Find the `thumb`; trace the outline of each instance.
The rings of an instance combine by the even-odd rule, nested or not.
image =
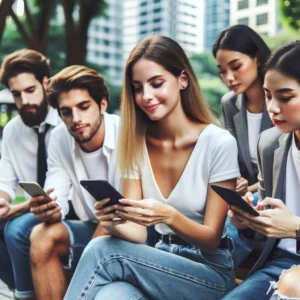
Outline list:
[[[3,207],[7,205],[7,201],[3,198],[0,198],[0,207]]]
[[[252,203],[254,199],[253,194],[251,192],[247,192],[244,196],[243,198],[247,203],[252,204]]]
[[[275,207],[283,207],[284,205],[284,203],[279,199],[272,198],[268,197],[266,197],[263,201],[257,204],[258,209],[260,209],[264,207],[269,205]]]

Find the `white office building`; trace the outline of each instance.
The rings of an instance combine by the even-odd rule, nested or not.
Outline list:
[[[104,16],[93,19],[89,28],[88,36],[87,55],[87,61],[100,66],[105,74],[109,77],[110,81],[116,84],[121,84],[123,75],[123,23],[124,1],[116,0],[106,0],[108,4],[106,11],[106,15]]]
[[[244,24],[249,26],[257,32],[263,35],[274,36],[278,31],[280,27],[279,22],[279,5],[278,0],[231,0],[230,5],[230,25],[240,24]]]
[[[198,53],[203,51],[203,41],[204,9],[204,1],[184,0],[127,0],[123,2],[125,6],[124,13],[124,58],[126,58],[137,42],[145,37],[155,34],[162,34],[171,37],[181,44],[181,45],[188,54]]]
[[[92,22],[89,29],[89,36],[87,60],[101,66],[112,82],[118,84],[122,83],[123,72],[124,66],[129,54],[137,43],[145,37],[155,34],[162,34],[175,39],[184,49],[190,55],[196,53],[202,52],[204,48],[204,37],[203,33],[204,19],[204,1],[184,0],[106,0],[108,8],[104,17],[95,18]]]

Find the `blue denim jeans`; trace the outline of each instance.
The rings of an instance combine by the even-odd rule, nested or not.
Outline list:
[[[5,227],[7,223],[6,221],[2,221],[1,223],[0,221],[0,279],[6,284],[7,284],[10,289],[14,289],[15,288],[13,272],[11,261],[6,245],[4,237],[4,233]]]
[[[253,241],[251,240],[244,240],[239,237],[237,228],[231,223],[229,218],[227,218],[225,223],[226,233],[228,237],[232,238],[232,239],[234,243],[234,249],[232,255],[235,270],[240,264],[242,262],[247,258],[252,251],[254,247],[253,246]]]
[[[283,270],[291,268],[294,265],[300,265],[300,257],[292,254],[288,252],[277,249],[274,252],[272,256],[263,268],[257,271],[245,280],[237,287],[221,299],[226,300],[239,299],[256,300],[265,300],[270,299],[274,291],[272,287],[271,282],[275,281],[277,282]]]
[[[15,293],[16,297],[23,298],[31,297],[33,293],[34,288],[31,274],[31,270],[29,254],[30,244],[30,235],[33,227],[41,222],[31,213],[26,213],[22,215],[13,219],[7,223],[4,234],[6,243],[7,249],[11,258],[13,268],[15,284]]]
[[[235,286],[233,265],[230,249],[205,250],[193,247],[172,245],[159,242],[154,248],[145,245],[137,244],[113,237],[106,236],[97,238],[90,242],[83,254],[74,275],[64,300],[92,299],[96,296],[100,299],[107,299],[102,295],[110,284],[121,281],[135,286],[141,293],[137,299],[144,299],[143,296],[149,299],[177,300],[198,298],[205,299],[219,299]],[[129,295],[116,288],[111,290],[111,299],[115,299],[117,294],[123,293],[122,299],[130,299]],[[132,293],[132,289],[126,288],[125,291]]]
[[[41,222],[31,213],[24,214],[9,221],[5,229],[5,238],[8,251],[12,261],[15,283],[15,296],[19,298],[24,298],[33,297],[35,294],[31,272],[30,259],[30,235],[34,226]],[[70,256],[62,259],[62,262],[66,269],[70,269],[75,268],[83,251],[83,250],[90,240],[96,228],[97,224],[90,222],[85,222],[74,220],[64,220],[63,223],[67,229],[70,239]]]

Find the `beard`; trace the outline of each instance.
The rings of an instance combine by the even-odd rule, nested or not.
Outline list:
[[[86,137],[76,134],[73,132],[73,128],[75,128],[79,125],[75,124],[73,125],[71,129],[69,129],[69,131],[70,133],[79,144],[83,144],[88,142],[91,141],[99,129],[101,125],[102,121],[102,117],[103,118],[101,114],[99,114],[99,116],[93,124],[91,124],[91,128],[88,136]]]
[[[45,90],[43,88],[43,99],[40,105],[25,105],[18,109],[19,114],[22,120],[26,126],[31,127],[37,126],[41,124],[45,119],[47,115],[48,111],[48,102],[47,102]],[[32,112],[27,112],[27,109],[33,109],[36,111]]]

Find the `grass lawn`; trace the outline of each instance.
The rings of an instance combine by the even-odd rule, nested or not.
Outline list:
[[[21,203],[25,201],[25,197],[23,196],[17,196],[13,202],[11,203],[13,204],[17,204]]]

